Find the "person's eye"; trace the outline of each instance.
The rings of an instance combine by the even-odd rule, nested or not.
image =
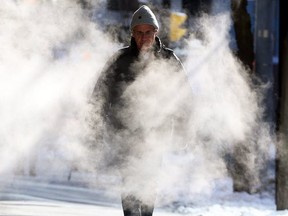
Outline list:
[[[147,31],[146,34],[147,36],[151,36],[152,35],[152,31]]]
[[[138,36],[142,36],[143,34],[143,32],[137,31],[136,34]]]

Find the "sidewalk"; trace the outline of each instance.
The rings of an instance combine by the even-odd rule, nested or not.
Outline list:
[[[107,206],[120,206],[120,196],[117,191],[111,191],[102,189],[98,187],[93,187],[88,185],[83,182],[69,181],[65,182],[61,181],[45,182],[45,180],[37,178],[29,177],[17,176],[19,177],[7,178],[5,179],[1,178],[0,183],[0,201],[3,200],[50,200],[76,203],[96,205]]]

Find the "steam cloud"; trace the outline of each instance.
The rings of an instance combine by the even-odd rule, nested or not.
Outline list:
[[[259,174],[266,160],[272,140],[267,126],[262,121],[261,95],[253,86],[251,79],[229,49],[229,38],[230,18],[228,13],[207,17],[202,17],[199,21],[203,38],[199,39],[191,37],[187,42],[188,51],[184,64],[186,71],[185,78],[167,63],[159,60],[148,63],[137,79],[125,92],[123,96],[127,102],[127,110],[120,115],[133,133],[123,132],[116,134],[113,141],[88,145],[91,134],[97,135],[97,131],[91,131],[87,125],[88,101],[99,74],[110,56],[120,47],[109,39],[109,35],[103,33],[99,27],[85,16],[79,5],[67,0],[56,4],[33,1],[7,1],[0,6],[0,18],[3,29],[0,34],[1,49],[0,56],[0,125],[0,157],[1,163],[0,174],[14,173],[20,170],[27,174],[31,168],[23,167],[23,163],[34,167],[34,174],[43,175],[50,172],[67,175],[67,167],[74,167],[91,171],[96,167],[107,168],[112,165],[105,161],[126,151],[133,151],[138,156],[125,158],[125,166],[116,168],[127,175],[137,172],[137,179],[134,174],[126,182],[129,189],[138,191],[140,185],[147,185],[146,176],[152,176],[151,187],[157,182],[160,193],[160,202],[167,202],[174,199],[192,199],[197,194],[209,193],[213,188],[213,180],[227,174],[225,156],[239,150],[244,151],[237,159],[247,167],[247,173],[255,185],[259,184]],[[132,182],[137,182],[136,188],[131,188]],[[142,194],[149,199],[149,188],[146,194]]]
[[[0,8],[2,28],[0,39],[2,44],[0,56],[1,66],[1,113],[1,164],[0,173],[8,172],[25,164],[27,160],[35,160],[29,164],[37,164],[38,172],[48,173],[53,170],[61,169],[61,163],[54,162],[65,160],[72,162],[76,158],[81,157],[84,150],[82,143],[85,132],[82,127],[85,110],[85,105],[101,68],[108,57],[116,50],[118,45],[109,41],[109,35],[105,35],[99,28],[86,17],[79,5],[70,1],[52,2],[42,3],[38,1],[4,1]],[[30,169],[24,166],[24,172]]]

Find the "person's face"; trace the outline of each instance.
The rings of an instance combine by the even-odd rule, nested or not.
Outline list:
[[[140,51],[144,51],[148,50],[152,47],[155,40],[155,38],[157,34],[157,30],[151,25],[145,24],[141,24],[143,25],[138,25],[133,28],[132,35],[135,39],[137,46],[138,50]]]

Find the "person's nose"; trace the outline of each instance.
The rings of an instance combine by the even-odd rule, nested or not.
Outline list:
[[[145,41],[149,39],[150,35],[145,32],[145,34],[144,32],[141,36],[141,40],[145,40]]]

